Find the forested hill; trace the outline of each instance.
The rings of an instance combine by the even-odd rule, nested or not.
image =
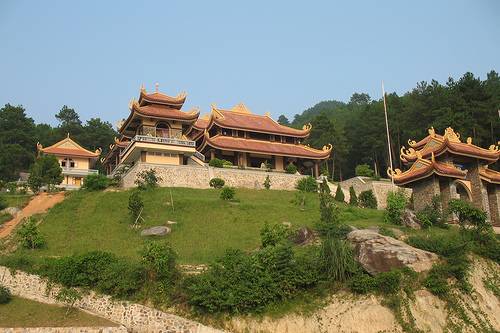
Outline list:
[[[400,148],[410,139],[418,140],[427,135],[427,129],[433,126],[438,133],[443,133],[445,128],[452,127],[460,133],[463,141],[468,137],[472,138],[474,144],[487,148],[500,140],[500,79],[497,72],[491,70],[484,79],[467,72],[457,80],[450,78],[445,84],[435,81],[418,83],[414,89],[400,96],[394,93],[387,95],[388,114],[394,163],[396,167],[402,168],[399,159]],[[334,147],[333,159],[328,162],[330,175],[333,167],[335,179],[353,177],[356,165],[366,163],[376,169],[382,177],[386,177],[388,155],[383,103],[381,99],[373,100],[367,94],[354,93],[348,103],[336,101],[327,101],[321,102],[297,115],[290,125],[299,128],[308,122],[314,126],[307,143],[319,148],[328,143],[332,143]],[[286,123],[287,119],[282,115],[278,121]],[[492,168],[498,168],[498,164]]]

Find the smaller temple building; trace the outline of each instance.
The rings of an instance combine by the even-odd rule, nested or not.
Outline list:
[[[320,175],[319,164],[329,157],[332,150],[332,145],[328,145],[320,149],[315,149],[301,143],[308,137],[311,130],[311,125],[305,125],[301,130],[281,125],[272,119],[269,114],[261,115],[254,114],[243,104],[239,104],[230,109],[221,109],[212,104],[210,116],[197,120],[190,134],[191,138],[196,141],[197,150],[208,160],[215,158],[224,159],[241,168],[260,168],[263,163],[275,171],[284,171],[287,165],[294,164],[301,174],[312,174],[316,177]]]
[[[37,149],[40,154],[46,154],[55,156],[58,160],[62,170],[63,180],[59,187],[70,189],[80,188],[82,186],[84,177],[90,174],[97,174],[99,170],[92,169],[101,153],[101,149],[97,149],[94,153],[84,148],[70,138],[69,133],[66,138],[50,146],[45,148],[39,143],[37,143]]]
[[[460,135],[451,128],[447,128],[443,135],[437,134],[432,126],[428,131],[429,135],[417,142],[409,140],[409,148],[402,147],[400,157],[403,164],[411,166],[405,171],[388,169],[388,174],[394,181],[396,185],[412,188],[414,207],[417,212],[431,204],[433,196],[440,196],[443,209],[446,209],[449,201],[458,198],[469,201],[476,207],[486,212],[490,221],[494,225],[500,225],[500,173],[488,167],[500,159],[500,150],[498,145],[492,145],[487,149],[474,145],[470,136],[464,143],[460,139]]]

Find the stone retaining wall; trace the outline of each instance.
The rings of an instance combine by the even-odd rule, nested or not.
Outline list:
[[[289,174],[276,172],[269,172],[254,170],[250,170],[227,168],[217,168],[192,165],[165,165],[146,163],[137,163],[124,176],[122,180],[122,187],[127,188],[134,187],[137,174],[145,170],[155,169],[158,176],[163,178],[159,186],[199,188],[209,188],[209,180],[216,177],[223,179],[228,186],[256,189],[262,189],[266,176],[270,176],[271,185],[271,189],[284,190],[293,190],[298,179],[306,177],[302,175]]]
[[[123,325],[133,332],[144,333],[164,332],[173,333],[220,333],[221,331],[184,318],[147,307],[142,305],[124,301],[116,301],[111,299],[111,297],[99,295],[91,291],[75,304],[75,307],[93,314]],[[38,276],[19,271],[13,273],[6,267],[0,266],[0,284],[8,288],[13,295],[49,304],[55,304],[62,305],[60,302],[56,301],[55,296],[59,291],[61,287],[54,285],[48,290],[46,281]]]
[[[0,328],[0,332],[5,333],[128,333],[127,329],[123,326],[119,327],[39,327],[17,328]]]

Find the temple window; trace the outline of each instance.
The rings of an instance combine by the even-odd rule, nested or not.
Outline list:
[[[69,167],[73,168],[77,165],[76,164],[71,158],[66,158],[61,161],[61,166],[64,167]]]
[[[164,122],[158,122],[156,126],[156,136],[159,137],[165,137],[165,138],[170,136],[170,127],[168,123]]]

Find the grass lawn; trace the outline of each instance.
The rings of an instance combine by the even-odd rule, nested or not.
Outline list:
[[[260,240],[260,230],[266,222],[271,224],[289,221],[295,226],[307,226],[312,227],[319,218],[319,202],[316,194],[307,194],[306,205],[304,211],[291,202],[297,192],[287,191],[236,189],[236,197],[240,202],[227,202],[219,198],[220,190],[211,189],[160,188],[142,192],[145,204],[144,213],[145,221],[139,230],[131,228],[127,207],[130,191],[110,192],[90,192],[80,191],[72,193],[61,203],[52,208],[44,217],[39,229],[47,241],[47,248],[28,252],[32,256],[58,256],[95,250],[101,250],[132,258],[138,258],[138,252],[145,240],[139,233],[142,228],[158,225],[165,225],[168,220],[178,223],[171,226],[173,232],[157,241],[169,241],[179,255],[179,262],[184,263],[208,263],[218,256],[222,255],[227,248],[250,250],[258,248]],[[342,205],[342,216],[346,223],[359,227],[364,227],[384,224],[381,211],[354,208]],[[170,202],[170,190],[174,201],[173,208]]]
[[[95,327],[99,326],[108,327],[118,325],[105,319],[91,315],[87,313],[73,309],[66,315],[67,311],[65,307],[50,305],[17,297],[13,297],[9,304],[0,304],[0,327],[62,327],[73,326],[86,327]]]
[[[22,208],[27,205],[32,196],[28,194],[5,194],[3,196],[6,200],[9,208],[10,207],[15,207]]]

